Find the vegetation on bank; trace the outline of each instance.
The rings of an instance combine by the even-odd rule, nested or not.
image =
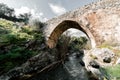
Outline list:
[[[11,21],[6,20],[4,19],[0,19],[0,35],[1,33],[0,38],[0,74],[1,74],[8,71],[9,70],[16,66],[19,66],[23,63],[28,59],[33,56],[39,53],[39,49],[38,49],[41,44],[44,43],[44,39],[43,34],[41,30],[42,29],[36,29],[32,26],[27,25],[23,25],[21,26]],[[42,27],[43,25],[43,23],[39,23],[41,24]]]

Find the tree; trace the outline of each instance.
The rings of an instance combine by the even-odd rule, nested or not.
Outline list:
[[[31,16],[31,13],[23,13],[25,14],[20,14],[19,17],[19,19],[25,23],[26,24],[28,24],[29,20]]]
[[[28,13],[20,14],[18,18],[16,17],[15,12],[13,8],[9,8],[6,4],[0,3],[0,18],[6,19],[11,21],[18,22],[25,22],[23,23],[28,24],[29,20],[31,16],[31,13]]]
[[[10,8],[6,5],[2,3],[0,3],[0,17],[3,16],[13,17],[14,15],[14,9]]]

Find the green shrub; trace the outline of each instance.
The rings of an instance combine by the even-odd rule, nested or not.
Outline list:
[[[2,66],[6,69],[3,70],[7,71],[15,66],[15,64],[12,64],[14,63],[7,61],[9,62],[7,62]]]
[[[13,46],[10,50],[9,52],[8,50],[8,52],[4,54],[0,54],[0,64],[1,62],[0,66],[2,66],[3,70],[1,71],[6,71],[11,70],[9,69],[16,67],[14,66],[19,66],[29,58],[36,54],[36,52],[34,51],[28,50],[30,49],[26,49],[23,47],[17,46]],[[8,63],[9,61],[10,65]]]
[[[79,37],[81,38],[72,37],[70,43],[69,47],[73,50],[77,50],[84,49],[86,44],[87,44],[87,40],[88,41],[86,37]]]
[[[29,29],[29,26],[23,26],[21,29],[19,26],[15,26],[15,24],[13,22],[5,20],[0,20],[0,33],[3,33],[0,36],[0,75],[17,66],[19,66],[23,63],[28,59],[33,56],[41,52],[38,52],[37,48],[41,46],[40,45],[44,42],[44,38],[43,33],[39,31],[35,31],[31,26]],[[32,45],[28,43],[32,42],[33,41]],[[29,46],[26,46],[27,45]]]
[[[12,21],[8,21],[8,20],[3,19],[1,20],[0,21],[0,28],[1,26],[6,29],[10,29],[13,28],[14,23]]]

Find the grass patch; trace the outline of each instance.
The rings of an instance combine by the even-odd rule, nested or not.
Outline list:
[[[120,65],[116,65],[111,67],[107,67],[104,69],[106,72],[106,73],[110,78],[110,80],[120,80]]]
[[[113,47],[105,43],[104,43],[99,46],[97,47],[100,48],[107,48],[111,50],[113,49]]]

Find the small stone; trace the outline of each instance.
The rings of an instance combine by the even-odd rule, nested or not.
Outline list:
[[[112,62],[111,61],[111,58],[109,57],[104,57],[103,62],[108,63]]]

